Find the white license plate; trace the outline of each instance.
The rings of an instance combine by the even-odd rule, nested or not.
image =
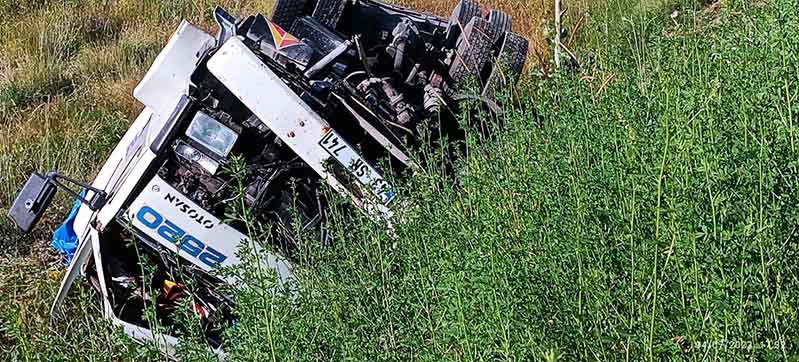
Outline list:
[[[331,128],[320,140],[319,145],[337,161],[343,166],[366,188],[384,205],[388,205],[397,195],[396,191],[383,177],[376,169],[367,162],[345,141],[334,131]]]

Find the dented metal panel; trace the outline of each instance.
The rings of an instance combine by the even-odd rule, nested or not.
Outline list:
[[[187,93],[191,77],[201,56],[215,45],[215,38],[196,27],[186,21],[182,21],[177,30],[168,43],[158,56],[150,69],[134,91],[134,97],[151,109],[161,120],[165,120],[171,113],[181,96]]]

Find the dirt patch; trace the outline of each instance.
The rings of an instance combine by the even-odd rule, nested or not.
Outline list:
[[[721,24],[721,1],[716,1],[705,7],[702,11],[702,15],[711,19],[711,24],[716,25]]]

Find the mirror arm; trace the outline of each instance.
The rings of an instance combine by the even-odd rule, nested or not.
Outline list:
[[[61,175],[56,172],[51,172],[47,174],[46,178],[48,182],[60,188],[82,203],[87,206],[93,211],[97,211],[105,205],[107,201],[107,194],[103,191],[71,178]],[[62,181],[75,185],[93,192],[94,196],[90,199],[85,198],[68,187],[63,184]],[[41,197],[45,195],[40,195]]]

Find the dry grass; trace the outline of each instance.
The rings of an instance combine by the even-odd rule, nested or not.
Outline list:
[[[236,338],[239,355],[274,353],[289,358],[313,360],[548,360],[747,360],[796,359],[799,331],[797,257],[799,210],[794,96],[799,90],[792,54],[799,54],[799,20],[789,0],[776,0],[752,9],[746,3],[722,2],[721,14],[708,25],[695,25],[687,15],[671,25],[665,0],[568,0],[565,42],[580,56],[598,55],[585,74],[565,73],[524,90],[519,105],[508,110],[508,132],[487,147],[473,144],[457,175],[462,188],[456,189],[433,173],[410,187],[422,208],[388,238],[368,227],[345,226],[350,242],[312,260],[322,260],[308,284],[310,293],[289,308],[264,300],[262,290],[243,290],[243,316]],[[5,208],[20,182],[33,170],[57,169],[88,180],[140,107],[129,94],[181,17],[212,30],[210,10],[218,1],[114,0],[0,0],[0,175],[0,208]],[[59,262],[46,251],[47,231],[21,239],[0,220],[0,360],[56,360],[131,361],[151,360],[125,338],[115,339],[97,319],[98,310],[85,286],[73,292],[66,317],[51,324],[45,313],[61,275]],[[551,2],[484,0],[487,4],[513,13],[517,30],[529,37],[544,66],[548,64]],[[222,1],[233,13],[269,12],[272,1]],[[446,16],[455,0],[397,0]],[[666,24],[639,18],[636,11],[662,8]],[[62,198],[43,224],[54,225],[71,204]]]
[[[91,179],[102,161],[126,129],[129,122],[142,107],[131,95],[133,89],[180,20],[184,18],[210,31],[216,28],[210,15],[214,5],[223,5],[235,14],[270,13],[274,1],[236,0],[212,0],[154,1],[128,0],[44,1],[0,0],[0,34],[4,35],[0,47],[0,208],[6,208],[20,185],[31,172],[55,169],[80,179]],[[60,279],[58,263],[50,254],[39,254],[46,249],[47,231],[25,238],[19,237],[6,222],[0,222],[0,271],[14,271],[13,283],[33,286],[30,295],[4,289],[11,282],[0,278],[0,304],[9,303],[17,306],[8,313],[18,319],[23,337],[50,328],[44,316],[56,282]],[[529,2],[521,0],[485,0],[485,5],[507,11],[515,17],[515,30],[531,39],[532,57],[547,64],[546,18],[551,18],[550,2]],[[456,0],[401,0],[401,4],[448,16]],[[71,203],[62,195],[42,224],[54,225],[64,216]],[[64,341],[52,343],[34,338],[27,348],[47,350],[51,346],[70,345]],[[85,349],[107,345],[102,334],[81,342]],[[0,350],[8,332],[0,324]],[[88,319],[87,310],[74,315]],[[60,333],[52,333],[41,338],[56,338]],[[101,358],[121,361],[110,354]],[[0,313],[1,322],[11,318]],[[88,313],[97,314],[89,306]],[[133,353],[128,358],[138,360]]]
[[[537,60],[539,56],[544,60],[549,52],[549,47],[544,29],[547,21],[553,12],[553,2],[548,0],[484,0],[480,3],[487,9],[497,9],[507,12],[513,16],[513,30],[529,39],[531,47],[530,57]],[[440,16],[449,16],[456,2],[451,0],[397,0],[396,2],[402,5],[418,9],[424,9]]]

